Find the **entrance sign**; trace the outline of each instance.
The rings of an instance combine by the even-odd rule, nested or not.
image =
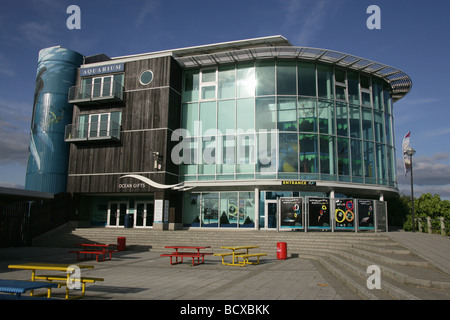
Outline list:
[[[375,229],[374,220],[375,213],[374,208],[374,200],[370,200],[358,199],[357,201],[358,223],[358,228],[364,230],[371,229]]]
[[[335,213],[336,229],[354,229],[355,221],[354,199],[335,199]]]
[[[312,229],[316,228],[321,229],[328,229],[331,227],[330,220],[330,198],[313,198],[308,198],[307,202],[309,211],[308,220],[308,227]]]
[[[303,229],[304,225],[303,218],[302,198],[292,197],[285,198],[281,197],[280,200],[280,228],[294,228]]]

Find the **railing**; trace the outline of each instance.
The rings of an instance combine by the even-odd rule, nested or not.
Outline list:
[[[65,129],[65,142],[76,142],[105,140],[120,141],[121,128],[120,124],[112,121],[101,121],[99,122],[83,123],[71,124],[67,125]]]
[[[124,89],[120,83],[116,82],[104,82],[91,84],[86,85],[74,86],[69,89],[68,101],[71,103],[81,105],[85,104],[98,103],[118,102],[123,101],[123,97]]]
[[[430,218],[432,217],[426,216],[428,217],[421,217],[414,219],[417,221],[418,225],[419,232],[426,232],[430,234],[435,233],[439,233],[444,236],[446,236],[450,229],[450,221],[445,221],[444,217],[439,217],[436,219]]]

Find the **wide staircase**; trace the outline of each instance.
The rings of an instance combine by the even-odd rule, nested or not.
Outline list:
[[[33,240],[33,246],[73,248],[75,243],[88,242],[108,243],[112,244],[117,243],[117,237],[125,237],[127,250],[159,252],[168,251],[164,247],[170,245],[189,245],[210,246],[212,252],[225,252],[220,246],[247,245],[260,245],[258,251],[268,253],[267,259],[277,260],[277,242],[287,242],[288,258],[304,258],[312,260],[323,270],[341,281],[364,299],[400,299],[404,300],[421,299],[450,299],[450,275],[437,269],[430,263],[415,255],[409,250],[390,238],[388,233],[360,232],[361,233],[341,232],[267,231],[243,230],[192,230],[160,231],[149,229],[124,228],[120,229],[110,228],[72,228],[65,226]],[[381,290],[369,290],[367,283],[374,271],[368,271],[368,266],[378,266],[381,273]],[[370,278],[370,284],[376,285]]]

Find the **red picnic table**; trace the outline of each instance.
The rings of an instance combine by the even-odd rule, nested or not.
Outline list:
[[[166,254],[162,254],[159,256],[170,257],[170,265],[182,263],[184,257],[191,257],[192,259],[192,265],[198,265],[204,263],[204,256],[207,255],[212,255],[212,253],[208,253],[202,252],[199,251],[207,248],[211,248],[208,246],[165,246],[165,248],[171,249],[175,249],[175,252],[170,253]],[[197,250],[197,252],[191,252],[179,251],[180,249]],[[175,262],[171,261],[174,256],[176,258]],[[194,262],[197,257],[197,263]],[[177,258],[181,258],[180,262]],[[200,263],[200,258],[202,258],[201,262]]]
[[[73,253],[77,253],[77,261],[82,260],[86,260],[88,255],[92,256],[89,258],[93,258],[93,255],[96,255],[96,262],[100,261],[111,260],[112,256],[112,252],[116,252],[116,250],[109,247],[116,246],[116,245],[105,244],[91,243],[82,243],[80,244],[75,244],[76,246],[80,246],[83,248],[80,250],[73,250],[68,252]],[[80,254],[84,254],[84,258],[80,258]],[[100,255],[100,260],[99,258]]]

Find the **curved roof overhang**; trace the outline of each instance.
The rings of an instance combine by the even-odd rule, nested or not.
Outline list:
[[[257,47],[194,55],[179,56],[174,51],[174,58],[185,68],[199,68],[223,64],[245,61],[258,60],[272,58],[309,60],[331,64],[375,76],[383,79],[391,86],[392,92],[392,97],[394,102],[404,97],[412,89],[412,81],[408,75],[400,70],[390,66],[352,55],[335,51],[323,49],[306,47],[280,46],[268,46],[266,47]]]

